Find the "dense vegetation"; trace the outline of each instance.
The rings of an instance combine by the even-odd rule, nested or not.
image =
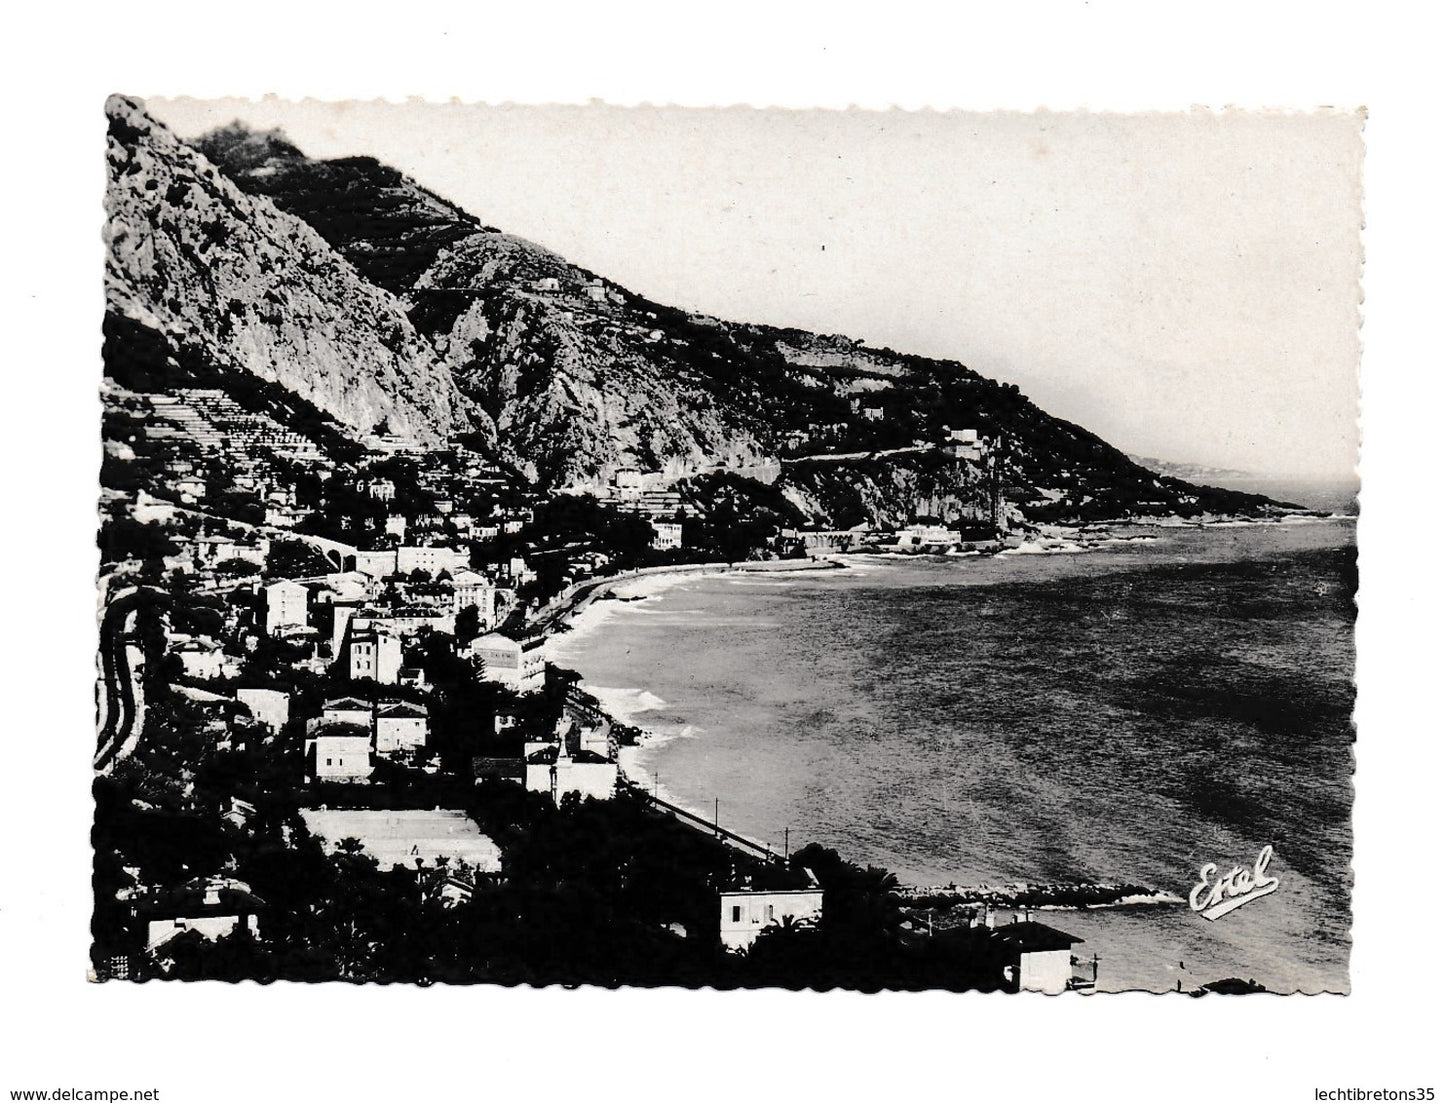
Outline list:
[[[328,849],[310,835],[284,797],[264,796],[244,828],[216,819],[205,808],[222,776],[213,770],[200,779],[193,800],[145,788],[130,775],[96,781],[96,961],[126,943],[129,909],[116,895],[129,881],[123,865],[168,884],[224,870],[245,882],[265,903],[257,936],[242,932],[210,942],[182,934],[141,965],[140,978],[498,983],[888,989],[995,987],[995,967],[983,939],[963,931],[951,938],[917,939],[905,933],[894,878],[884,870],[858,868],[816,845],[797,852],[788,868],[765,866],[658,814],[628,795],[609,802],[567,800],[557,809],[547,797],[501,782],[483,783],[471,793],[467,811],[503,849],[502,873],[481,879],[470,900],[447,907],[439,891],[446,869],[380,867],[351,839]],[[817,925],[788,922],[766,929],[747,954],[727,952],[717,944],[717,890],[744,882],[759,887],[803,887],[811,873],[825,891],[824,913]]]

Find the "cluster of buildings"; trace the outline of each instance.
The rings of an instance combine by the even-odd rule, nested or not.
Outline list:
[[[356,697],[342,697],[325,703],[320,717],[308,720],[305,747],[307,775],[317,781],[340,782],[364,782],[370,778],[378,757],[409,764],[422,763],[434,773],[436,766],[426,761],[425,754],[429,732],[429,712],[424,706],[405,701],[368,702]]]
[[[249,885],[233,878],[214,876],[194,879],[174,888],[163,890],[144,890],[136,881],[139,870],[126,870],[132,883],[118,893],[119,898],[128,903],[137,935],[147,951],[153,951],[182,937],[210,941],[245,930],[254,935],[258,932],[258,916],[265,903],[252,892]],[[112,973],[119,979],[125,979],[129,960],[121,957]]]
[[[600,490],[598,497],[621,511],[639,514],[654,522],[675,522],[682,517],[695,517],[699,515],[696,509],[684,503],[682,496],[662,472],[643,472],[633,469],[621,469],[614,473],[609,483]]]
[[[409,576],[394,570],[384,575],[372,573],[376,563],[365,560],[358,569],[307,580],[279,579],[261,587],[264,625],[267,634],[313,645],[318,661],[344,661],[350,678],[389,685],[421,682],[419,671],[408,672],[402,661],[406,647],[427,632],[455,635],[459,615],[474,608],[476,631],[489,632],[515,608],[516,591],[488,575],[465,566],[448,567],[455,559],[402,555],[422,577]],[[394,552],[445,551],[450,549],[398,549]],[[438,568],[434,576],[424,563]]]
[[[212,531],[188,539],[164,564],[206,587],[250,585],[256,598],[249,622],[242,603],[229,603],[214,634],[167,634],[187,680],[219,684],[197,697],[277,733],[293,721],[292,693],[268,686],[235,686],[262,637],[286,641],[306,656],[296,665],[348,681],[304,725],[305,778],[318,783],[366,784],[383,762],[434,773],[438,770],[426,674],[406,659],[429,633],[455,637],[461,615],[475,609],[475,635],[454,644],[477,680],[504,686],[524,699],[546,686],[547,646],[544,636],[515,637],[498,629],[519,606],[517,590],[537,577],[521,556],[496,569],[476,570],[468,545],[518,533],[535,517],[525,499],[505,492],[509,478],[478,453],[454,447],[417,471],[422,508],[387,475],[401,466],[372,465],[358,481],[364,495],[387,509],[365,511],[372,530],[364,548],[332,542],[337,570],[314,577],[254,580],[271,558],[276,537],[259,532]],[[248,412],[220,390],[186,389],[154,397],[153,437],[185,442],[165,468],[181,504],[202,504],[207,500],[206,455],[222,456],[238,490],[255,495],[270,527],[292,530],[305,516],[287,471],[298,468],[325,477],[335,470],[316,444],[263,415]],[[570,797],[610,800],[622,784],[616,735],[607,716],[571,694],[551,730],[535,731],[536,712],[520,706],[495,718],[501,732],[529,718],[515,758],[473,762],[475,777],[493,771],[559,804]],[[136,892],[134,914],[150,950],[182,937],[212,939],[241,930],[254,931],[262,901],[235,879],[206,878],[166,891]],[[1072,936],[1026,920],[991,930],[988,939],[1003,962],[1005,982],[1018,990],[1059,991],[1080,986]],[[747,888],[718,892],[718,938],[727,949],[746,950],[771,925],[816,925],[823,915],[824,892],[815,882],[801,888]],[[684,520],[698,516],[664,473],[619,470],[597,496],[615,508],[647,519],[659,550],[681,549]],[[929,550],[956,544],[966,527],[992,521],[990,509],[955,493],[919,498],[916,523],[889,535],[901,550]],[[856,531],[784,533],[815,554],[860,549],[886,534]],[[605,552],[581,547],[539,550],[534,563],[558,554],[571,582],[595,575],[610,563]],[[970,464],[983,464],[990,453],[978,430],[945,428],[940,450]],[[367,442],[374,457],[427,459],[428,450],[409,438],[383,432]],[[785,448],[845,437],[850,423],[839,421],[790,434]],[[598,279],[581,284],[580,295],[599,305],[619,296]],[[870,422],[885,419],[883,404],[855,397],[852,412]],[[546,276],[533,287],[540,294],[562,293],[562,281]],[[226,723],[215,719],[218,746],[227,736]]]
[[[594,277],[588,278],[580,282],[570,279],[566,281],[554,276],[539,277],[531,282],[531,290],[535,293],[545,295],[557,295],[566,292],[579,292],[582,297],[592,303],[598,304],[611,303],[620,304],[625,301],[624,296],[614,287],[609,287],[602,278]]]

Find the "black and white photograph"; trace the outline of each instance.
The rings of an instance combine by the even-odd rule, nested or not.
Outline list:
[[[221,979],[1181,994],[1349,991],[1361,112],[969,115],[142,100],[109,98],[100,662],[92,967],[98,980]]]
[[[1442,1087],[1434,1021],[1439,678],[1438,178],[1439,81],[1429,14],[1400,4],[1155,6],[1134,0],[1039,0],[1024,5],[616,4],[190,5],[150,0],[99,14],[26,6],[12,19],[6,186],[8,640],[0,934],[8,999],[0,1098],[65,1103],[451,1100],[1158,1100],[1431,1101]]]

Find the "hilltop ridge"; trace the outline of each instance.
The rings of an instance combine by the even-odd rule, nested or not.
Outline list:
[[[1119,516],[1251,512],[1272,507],[1266,498],[1186,483],[1142,467],[1095,435],[1039,409],[1013,386],[987,379],[961,364],[868,346],[846,337],[724,320],[651,301],[532,242],[501,231],[374,158],[311,159],[278,131],[255,133],[236,123],[184,144],[129,99],[112,104],[111,299],[113,310],[202,350],[204,356],[284,385],[359,435],[384,427],[429,443],[468,436],[545,491],[604,489],[623,472],[639,472],[674,485],[704,518],[726,497],[729,509],[760,510],[781,522],[837,528],[904,524],[940,501],[976,516],[1000,492],[1020,517],[1041,521],[1092,520]],[[991,468],[949,442],[961,429],[989,442]]]

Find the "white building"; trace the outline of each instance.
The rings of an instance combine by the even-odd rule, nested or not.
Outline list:
[[[619,469],[613,477],[613,487],[618,497],[622,498],[635,497],[648,487],[649,481],[642,473],[634,469]]]
[[[428,715],[425,709],[406,702],[398,702],[378,707],[375,713],[375,749],[378,754],[390,754],[397,751],[422,749],[426,743],[428,732]]]
[[[956,458],[968,460],[979,460],[983,454],[983,443],[977,429],[951,429],[945,427],[944,450]]]
[[[502,683],[520,692],[530,692],[542,688],[545,678],[545,637],[540,637],[525,641],[516,641],[497,633],[477,637],[470,645],[470,650],[482,663],[481,675],[484,680]]]
[[[332,607],[332,630],[330,642],[332,656],[339,656],[350,625],[357,612],[357,605],[350,603],[333,602]]]
[[[355,558],[355,571],[375,580],[397,574],[397,549],[376,549],[374,550],[357,550]]]
[[[146,920],[146,946],[151,951],[185,932],[194,931],[208,940],[214,940],[242,929],[257,933],[257,911],[263,902],[252,894],[248,885],[239,881],[223,878],[206,878],[190,882],[180,890],[156,894],[139,909]]]
[[[1017,991],[1033,991],[1048,994],[1059,994],[1070,988],[1073,977],[1073,960],[1072,947],[1084,940],[1037,922],[1027,920],[999,927],[993,932],[992,941],[1000,949],[1005,960],[1003,981],[1006,989]]]
[[[587,752],[581,752],[575,757],[567,755],[560,747],[553,745],[534,752],[526,758],[524,783],[528,791],[546,793],[558,804],[567,793],[576,793],[580,798],[611,799],[615,794],[619,773],[617,763]]]
[[[946,549],[958,543],[959,535],[957,531],[938,525],[914,524],[899,530],[896,534],[895,547],[901,551],[916,551],[921,552],[931,549]]]
[[[781,924],[786,917],[806,925],[815,924],[822,915],[823,891],[819,888],[789,890],[720,892],[720,938],[725,948],[742,950],[751,946],[763,929],[772,924]]]
[[[307,756],[312,775],[318,781],[334,781],[353,782],[366,780],[371,774],[372,735],[369,729],[359,729],[346,725],[321,727],[307,741]]]
[[[652,521],[651,526],[653,531],[652,548],[666,550],[682,548],[682,525],[678,523],[669,523]]]
[[[583,751],[574,757],[560,756],[556,763],[552,786],[553,801],[560,803],[562,797],[569,793],[576,793],[583,799],[590,798],[609,800],[615,795],[619,774],[618,764],[603,757]]]
[[[581,750],[595,754],[605,758],[611,758],[613,754],[612,738],[609,723],[605,722],[594,726],[583,726],[579,734],[579,746]]]
[[[275,731],[285,725],[289,718],[289,695],[281,691],[262,688],[237,688],[236,699],[247,708],[256,721]]]
[[[481,627],[485,629],[492,626],[495,610],[495,587],[488,577],[469,568],[463,568],[453,574],[452,581],[453,589],[452,610],[457,613],[470,606],[474,606],[479,610]]]
[[[348,652],[349,664],[349,677],[353,680],[369,679],[384,684],[397,684],[402,663],[402,644],[400,638],[385,631],[370,629],[353,632]]]
[[[406,576],[417,569],[434,576],[443,571],[453,574],[469,565],[470,555],[468,550],[442,546],[404,546],[396,549],[396,572]]]
[[[269,550],[270,540],[264,537],[254,544],[242,544],[228,537],[218,536],[198,537],[194,545],[194,556],[198,564],[211,569],[221,563],[236,560],[247,562],[259,567],[264,567]]]
[[[191,677],[201,679],[217,679],[224,676],[226,664],[221,648],[215,642],[199,640],[188,640],[175,648],[175,654],[180,658],[184,672]]]
[[[300,583],[282,579],[265,587],[266,607],[266,627],[268,634],[277,635],[306,626],[308,617],[308,589]]]

